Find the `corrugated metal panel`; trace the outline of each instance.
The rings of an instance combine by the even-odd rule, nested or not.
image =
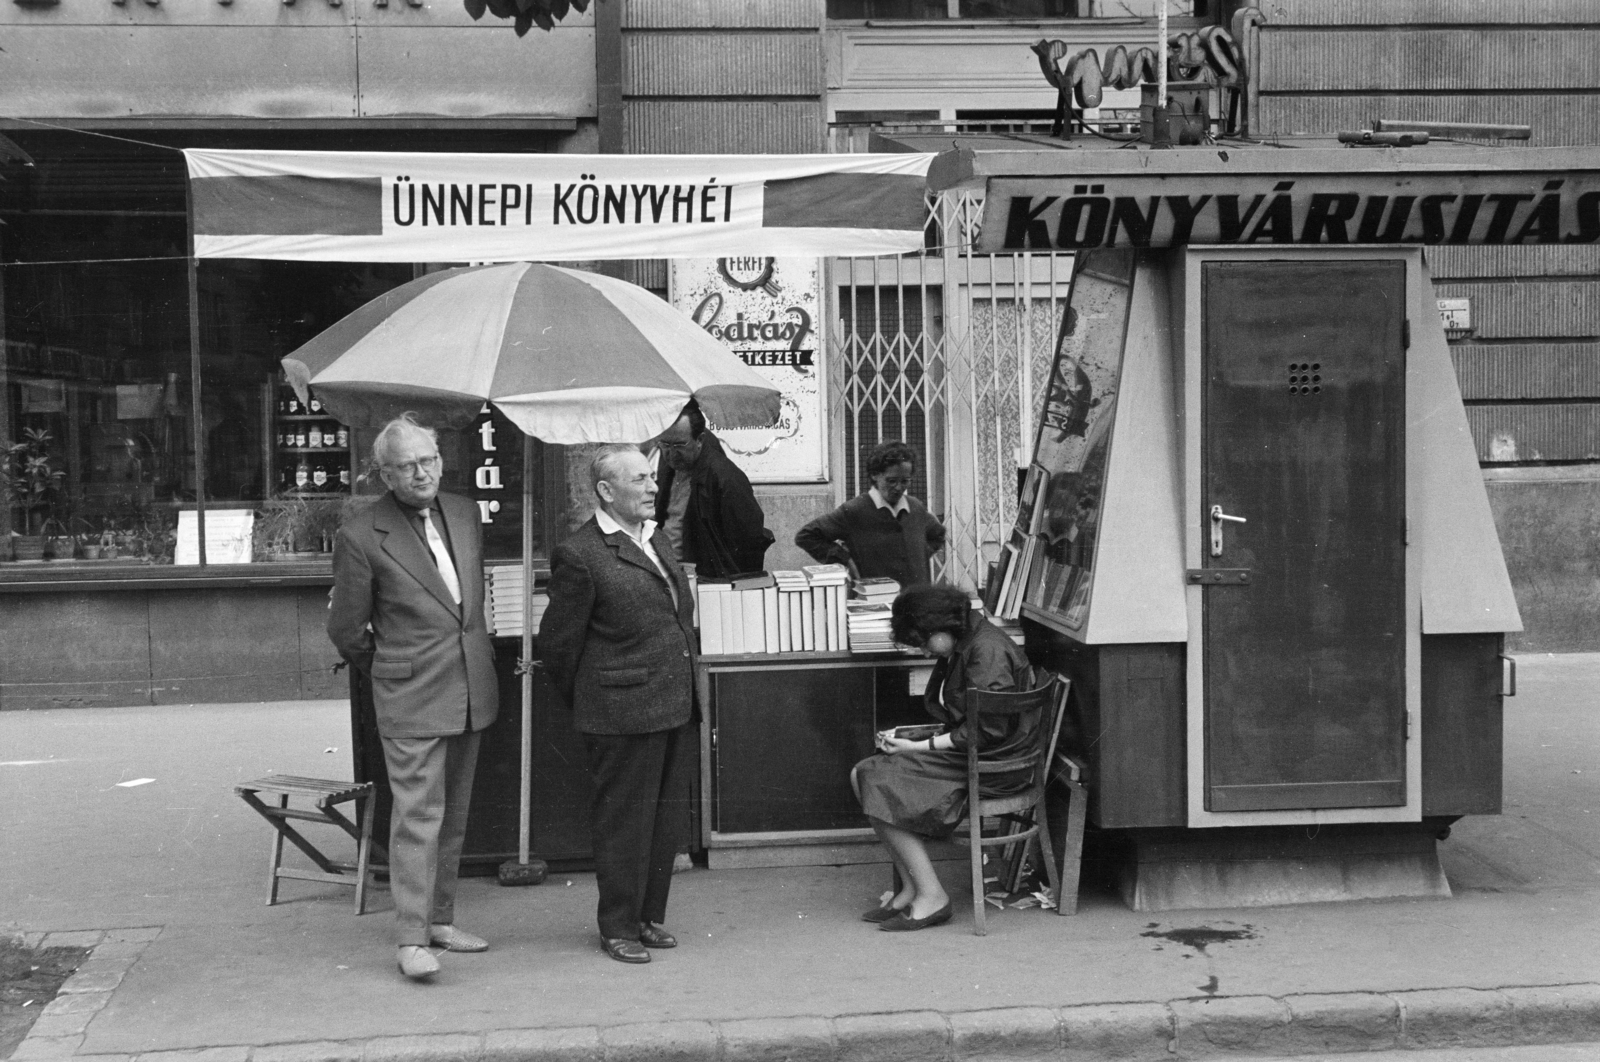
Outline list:
[[[1436,284],[1438,298],[1471,298],[1474,333],[1478,339],[1557,338],[1574,338],[1600,335],[1600,281],[1490,281]]]
[[[1425,251],[1431,274],[1435,280],[1476,277],[1520,277],[1592,275],[1600,274],[1600,248],[1590,245],[1576,246],[1510,246],[1430,247]]]
[[[1600,343],[1576,343],[1530,344],[1454,345],[1450,349],[1463,399],[1469,400],[1578,398],[1600,399]]]
[[[1591,23],[1596,20],[1595,0],[1267,0],[1259,5],[1271,25],[1398,25],[1424,23],[1451,24],[1518,24]]]
[[[624,279],[641,287],[658,290],[665,290],[668,286],[668,277],[667,262],[663,260],[632,260],[623,263]]]
[[[1600,83],[1600,31],[1527,29],[1457,30],[1377,29],[1310,33],[1263,33],[1261,40],[1261,91],[1317,91],[1584,89]]]
[[[825,11],[823,0],[663,0],[629,0],[622,9],[625,28],[821,28]]]
[[[819,96],[822,90],[821,34],[629,34],[624,36],[623,93],[627,96]]]
[[[1509,463],[1533,461],[1568,461],[1600,459],[1600,404],[1580,403],[1545,405],[1497,405],[1469,406],[1466,410],[1480,460],[1489,463]]]
[[[624,108],[624,141],[627,153],[803,153],[823,151],[824,126],[821,100],[811,101],[626,101]]]
[[[1548,146],[1600,143],[1600,98],[1594,95],[1470,96],[1442,97],[1416,96],[1280,97],[1261,95],[1257,131],[1268,134],[1316,133],[1329,135],[1340,130],[1370,128],[1372,120],[1382,118],[1421,121],[1475,122],[1530,125],[1532,130],[1531,146]]]

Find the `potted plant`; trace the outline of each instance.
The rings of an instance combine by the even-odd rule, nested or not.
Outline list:
[[[7,503],[22,509],[21,531],[13,535],[13,549],[16,560],[42,560],[44,552],[44,537],[51,523],[47,513],[58,496],[64,471],[54,468],[49,450],[50,432],[40,429],[25,429],[23,440],[6,444],[3,478]]]
[[[253,552],[257,559],[272,561],[296,560],[297,540],[303,539],[302,527],[305,523],[310,506],[305,498],[294,492],[286,492],[267,500],[259,511],[253,527]]]

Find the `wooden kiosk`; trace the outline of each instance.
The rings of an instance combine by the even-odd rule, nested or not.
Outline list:
[[[1090,821],[1111,844],[1125,900],[1138,911],[1450,893],[1436,850],[1455,818],[1501,810],[1502,697],[1515,690],[1502,633],[1521,629],[1428,273],[1428,244],[1593,242],[1600,237],[1600,150],[1434,147],[1386,150],[1218,145],[1159,151],[1144,145],[1019,149],[1017,142],[977,141],[937,159],[929,184],[986,191],[979,252],[1073,249],[1078,257],[1014,544],[1033,559],[1021,579],[1022,613],[1034,659],[1072,676],[1091,773]]]

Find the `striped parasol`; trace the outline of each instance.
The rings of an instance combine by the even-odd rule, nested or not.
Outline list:
[[[780,392],[686,316],[646,290],[614,278],[541,264],[511,263],[447,270],[411,281],[367,303],[282,360],[290,382],[304,399],[310,386],[333,415],[351,425],[375,426],[408,409],[439,427],[465,427],[488,401],[528,434],[549,443],[643,442],[669,427],[692,396],[711,423],[721,428],[767,427],[778,421]]]

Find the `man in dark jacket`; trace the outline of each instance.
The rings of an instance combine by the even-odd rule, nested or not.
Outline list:
[[[706,429],[706,423],[696,403],[691,402],[675,423],[655,441],[663,452],[654,515],[656,524],[665,530],[679,561],[694,563],[701,578],[717,578],[739,572],[760,570],[774,537],[764,526],[764,515],[746,475],[728,458],[719,439]]]
[[[656,485],[647,459],[635,446],[605,446],[592,462],[590,477],[599,504],[595,515],[552,552],[548,607],[539,634],[540,654],[555,686],[573,710],[575,727],[583,734],[593,787],[592,832],[602,947],[614,960],[632,963],[649,962],[648,948],[673,948],[677,941],[658,924],[664,920],[675,855],[686,838],[687,804],[696,737],[693,716],[696,642],[693,629],[693,603],[686,577],[653,519]]]

